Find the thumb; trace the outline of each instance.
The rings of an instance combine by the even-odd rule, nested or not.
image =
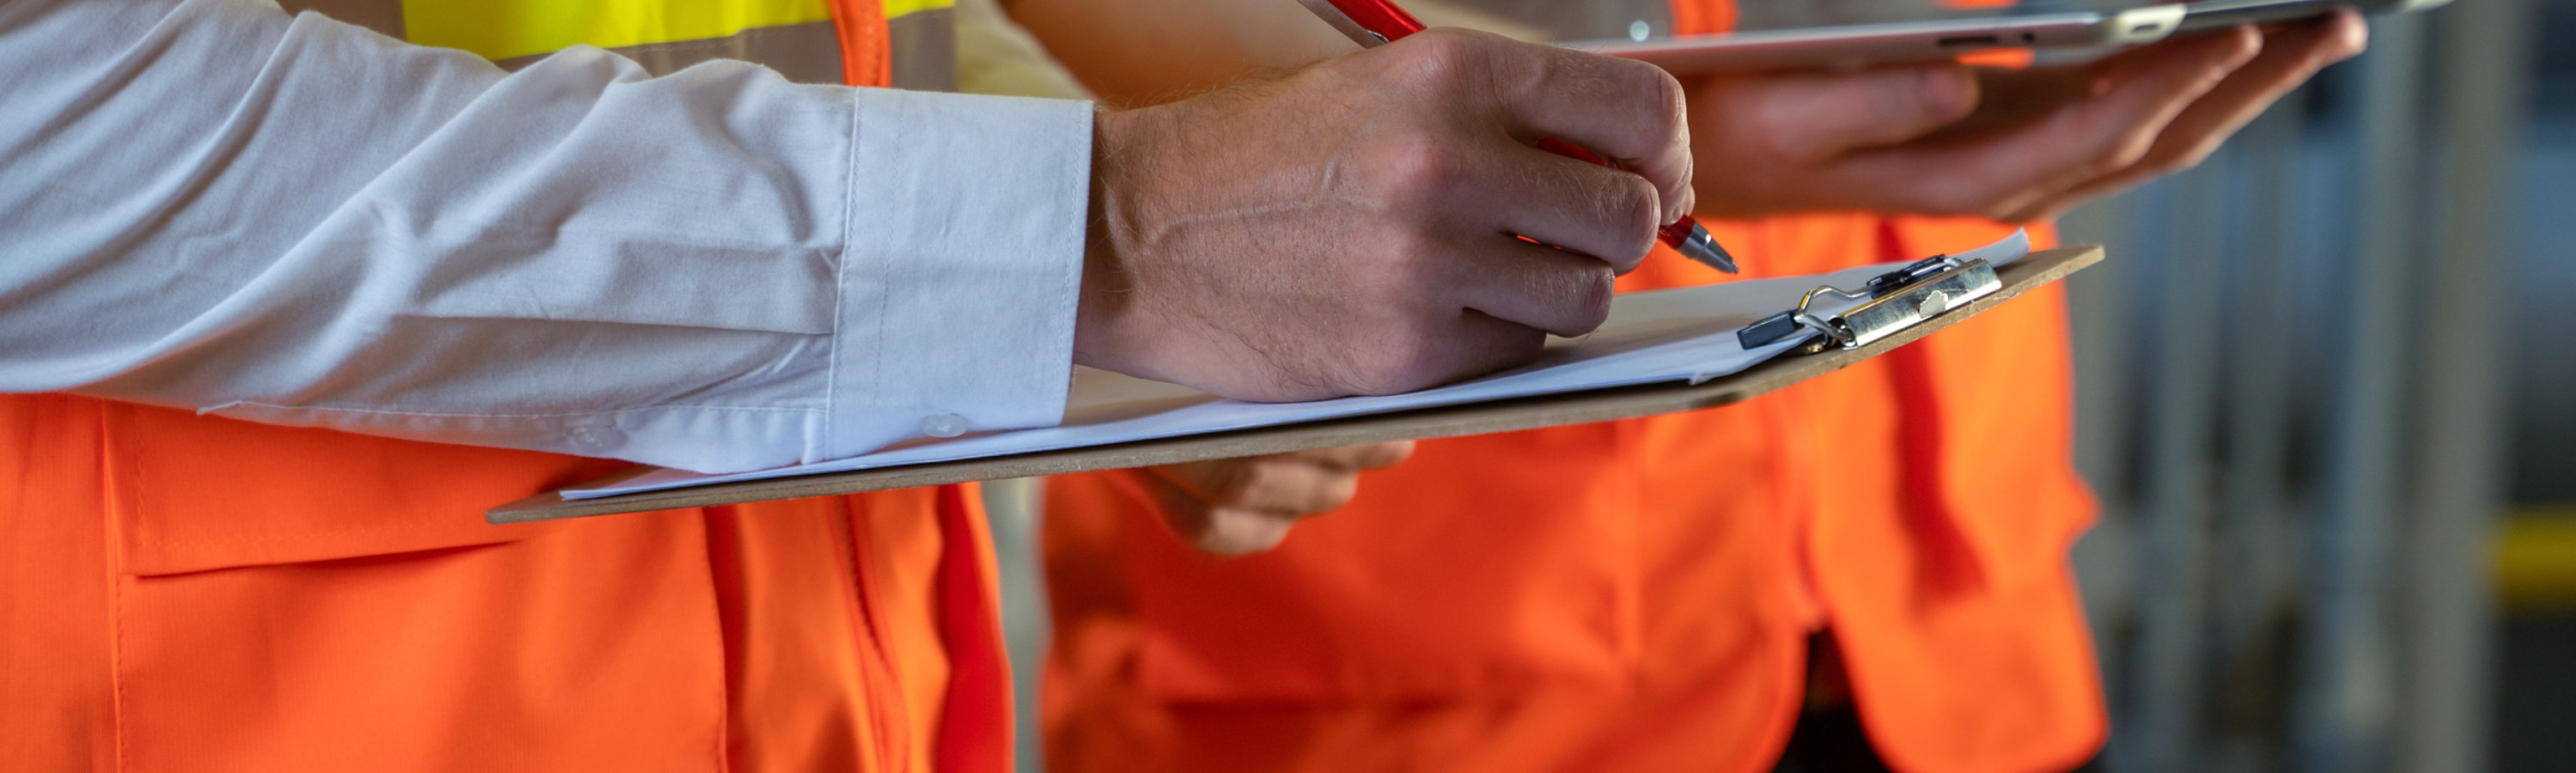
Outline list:
[[[1916,139],[1960,120],[1976,107],[1979,97],[1977,80],[1966,66],[1953,63],[1887,66],[1852,72],[1805,72],[1770,77],[1756,93],[1746,95],[1754,117],[1779,144],[1778,149],[1802,161],[1819,161],[1860,149],[1900,143]]]

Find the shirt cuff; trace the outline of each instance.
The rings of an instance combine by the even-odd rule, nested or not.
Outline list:
[[[1087,221],[1093,109],[1085,102],[861,89],[854,116],[844,248],[837,270],[839,294],[822,430],[806,455],[809,461],[846,458],[914,437],[1051,426],[1061,423],[1068,387]]]

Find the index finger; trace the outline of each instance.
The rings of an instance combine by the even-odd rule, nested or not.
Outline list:
[[[1287,456],[1318,465],[1330,470],[1349,472],[1381,468],[1393,465],[1409,457],[1414,450],[1415,442],[1408,440],[1357,446],[1294,452]]]
[[[2368,32],[2357,11],[2341,9],[2314,22],[2266,32],[2262,52],[2180,113],[2155,139],[2145,156],[2135,163],[2017,212],[2021,219],[2034,218],[2075,203],[2197,165],[2236,132],[2325,67],[2359,54]]]
[[[2025,125],[1985,134],[1929,140],[1847,156],[1825,182],[1878,195],[1883,201],[1872,208],[1940,214],[1972,214],[2002,218],[2089,181],[2130,166],[2146,155],[2156,137],[2182,112],[2260,50],[2260,41],[2247,30],[2236,28],[2134,50],[2093,66],[2103,74],[2091,96],[2055,106]]]
[[[1653,65],[1556,47],[1493,38],[1497,116],[1516,139],[1534,145],[1551,138],[1584,150],[1651,181],[1659,192],[1664,224],[1690,212],[1692,167],[1683,88],[1672,76]]]

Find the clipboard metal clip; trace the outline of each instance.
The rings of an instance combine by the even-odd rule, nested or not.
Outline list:
[[[1872,278],[1858,293],[1820,284],[1806,293],[1795,308],[1759,320],[1738,330],[1739,343],[1747,350],[1775,343],[1805,331],[1816,337],[1798,349],[1811,354],[1833,349],[1856,349],[1949,310],[1997,292],[2003,286],[1992,266],[1983,259],[1962,260],[1941,254]],[[1817,304],[1822,299],[1840,302],[1822,308]],[[1839,305],[1840,311],[1824,310]]]

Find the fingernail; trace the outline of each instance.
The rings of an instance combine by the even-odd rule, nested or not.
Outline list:
[[[2344,59],[2348,59],[2361,53],[2367,49],[2370,28],[2357,13],[2347,9],[2338,13],[2330,22],[2337,26],[2338,31],[2343,33]]]
[[[2266,41],[2261,32],[2249,24],[2238,28],[2234,35],[2233,45],[2224,48],[2226,66],[2231,69],[2250,61],[2260,53]]]

